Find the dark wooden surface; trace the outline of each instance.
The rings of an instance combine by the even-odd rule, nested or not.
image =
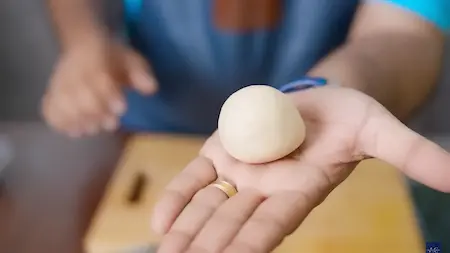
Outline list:
[[[1,174],[0,203],[0,253],[83,253],[82,244],[83,235],[89,224],[90,219],[102,195],[105,186],[121,153],[123,141],[116,137],[110,136],[102,136],[94,138],[74,141],[57,135],[51,132],[44,126],[38,123],[0,123],[0,134],[9,139],[12,144],[14,159]]]

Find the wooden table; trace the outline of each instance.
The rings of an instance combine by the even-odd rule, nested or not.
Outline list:
[[[424,247],[415,221],[412,204],[402,178],[393,167],[376,160],[370,160],[362,163],[350,177],[329,196],[327,200],[312,213],[297,231],[286,240],[275,252],[282,253],[304,252],[313,253],[385,252],[408,253],[424,252]],[[115,174],[101,203],[85,241],[88,253],[110,253],[135,246],[145,245],[151,242],[157,243],[159,238],[152,233],[149,227],[149,220],[154,203],[163,188],[173,176],[177,174],[198,152],[203,140],[185,137],[163,136],[141,136],[132,139],[118,169]],[[144,190],[140,200],[133,204],[127,199],[137,173],[144,173],[152,180]]]

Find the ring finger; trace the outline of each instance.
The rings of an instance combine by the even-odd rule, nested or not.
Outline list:
[[[104,130],[111,131],[115,130],[118,126],[117,119],[125,113],[126,109],[126,105],[125,100],[121,92],[120,87],[119,89],[113,80],[106,76],[101,76],[98,81],[97,85],[95,87],[95,92],[101,99],[103,103],[106,107],[105,109],[107,112],[102,119],[101,125]]]
[[[221,205],[204,226],[190,246],[188,252],[222,252],[225,247],[231,242],[234,237],[245,223],[251,216],[256,208],[260,205],[265,198],[263,195],[256,191],[252,190],[247,190],[239,193],[235,196],[226,201],[223,205]]]
[[[55,104],[53,110],[56,116],[59,125],[59,129],[63,131],[68,133],[71,137],[80,137],[82,134],[82,127],[79,122],[78,119],[81,115],[77,105],[76,99],[75,101],[72,96],[67,95],[67,93],[59,96],[55,97]]]
[[[190,244],[194,239],[198,232],[202,229],[204,225],[221,205],[228,199],[227,195],[219,189],[211,185],[197,192],[189,204],[187,205],[164,238],[160,246],[159,253],[171,252],[169,253],[183,252]]]
[[[87,134],[96,134],[100,130],[101,124],[101,120],[108,112],[104,103],[101,96],[98,95],[93,88],[89,88],[88,86],[84,86],[78,90],[76,96],[76,100],[79,101],[79,106],[81,113],[80,123],[83,127],[84,132]]]

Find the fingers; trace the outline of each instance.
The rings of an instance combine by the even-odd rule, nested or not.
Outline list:
[[[194,160],[178,175],[170,182],[159,201],[155,207],[152,219],[152,227],[155,232],[162,234],[167,233],[177,217],[191,200],[192,198],[198,191],[212,183],[216,178],[216,173],[210,160],[203,157],[199,157]]]
[[[103,115],[98,115],[99,123],[104,130],[111,131],[115,130],[118,126],[118,118],[124,114],[126,110],[126,104],[125,99],[119,85],[112,79],[108,75],[104,75],[99,77],[97,82],[93,89],[98,98],[98,101],[103,105],[104,111]]]
[[[108,114],[108,111],[99,95],[95,93],[94,89],[89,89],[86,87],[82,87],[84,88],[77,89],[73,91],[72,96],[60,97],[61,100],[65,98],[65,101],[61,101],[61,104],[65,104],[68,108],[70,105],[74,109],[78,111],[77,115],[73,115],[70,119],[68,116],[68,121],[71,122],[78,127],[82,134],[86,134],[91,135],[96,134],[100,131],[101,127],[98,122],[101,118],[105,117],[104,115]]]
[[[161,242],[158,253],[196,252],[240,252],[263,253],[270,252],[282,242],[283,238],[295,230],[315,206],[305,195],[298,192],[286,192],[274,195],[264,201],[264,197],[257,192],[249,191],[243,191],[227,200],[224,194],[219,190],[213,187],[207,187],[198,192],[192,200],[184,209]]]
[[[78,118],[78,110],[74,107],[69,104],[64,98],[59,97],[55,98],[53,94],[46,94],[43,100],[43,113],[44,117],[49,125],[50,125],[59,132],[67,133],[71,138],[80,137],[82,132],[79,127],[72,119]]]
[[[216,211],[206,223],[197,235],[187,251],[188,252],[222,252],[224,248],[228,245],[244,224],[250,217],[254,211],[261,203],[264,199],[264,196],[254,191],[242,191],[223,203]],[[187,225],[195,224],[193,222]]]
[[[148,74],[149,67],[145,60],[137,53],[125,47],[119,46],[112,51],[107,51],[115,57],[109,57],[102,52],[95,50],[89,54],[71,53],[65,55],[58,65],[49,90],[43,100],[43,115],[49,124],[60,132],[67,133],[75,137],[95,134],[101,130],[112,131],[118,129],[119,119],[126,111],[126,102],[122,90],[124,84],[129,83],[143,94],[149,94],[156,91],[156,82],[152,76]]]
[[[150,67],[144,59],[139,54],[132,52],[126,56],[128,75],[129,80],[131,86],[142,94],[145,95],[153,94],[157,89],[157,83],[155,78],[150,72]]]
[[[229,253],[240,252],[263,253],[270,252],[280,244],[286,235],[292,233],[312,210],[316,206],[312,203],[299,192],[287,192],[272,196],[261,204],[223,252]]]
[[[99,74],[94,77],[88,77],[78,80],[68,80],[74,83],[58,84],[54,84],[44,98],[43,105],[44,116],[51,125],[59,131],[68,133],[73,137],[78,137],[82,135],[92,135],[97,133],[101,130],[114,131],[118,126],[118,117],[124,113],[126,108],[124,99],[117,85],[112,78],[105,74]]]
[[[228,198],[221,190],[211,186],[208,186],[200,190],[187,205],[178,217],[168,233],[164,237],[159,247],[159,253],[165,253],[184,252],[198,232],[201,230],[204,225],[210,218],[218,207]]]
[[[373,119],[368,122],[361,132],[361,140],[363,151],[369,155],[383,160],[398,168],[408,176],[417,181],[437,190],[445,192],[450,192],[450,155],[443,149],[434,143],[411,130],[393,117],[388,116],[378,117]]]

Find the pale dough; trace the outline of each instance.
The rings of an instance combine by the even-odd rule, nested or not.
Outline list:
[[[246,163],[266,163],[280,159],[291,153],[301,145],[305,137],[305,125],[301,116],[293,102],[287,95],[272,87],[264,85],[253,85],[241,89],[234,93],[227,99],[223,105],[219,116],[218,125],[218,131],[222,145],[227,152],[236,159]]]

